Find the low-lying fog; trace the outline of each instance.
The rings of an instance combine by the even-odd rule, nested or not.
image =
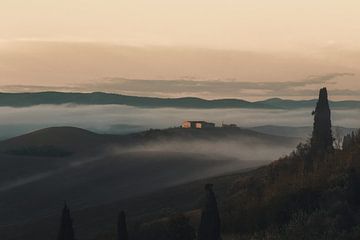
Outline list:
[[[212,156],[220,160],[224,158],[243,161],[250,161],[269,162],[280,157],[288,154],[295,148],[297,144],[296,140],[288,143],[281,143],[267,144],[264,142],[257,138],[252,138],[240,137],[237,139],[227,139],[223,138],[217,141],[207,140],[174,141],[161,142],[155,142],[150,144],[142,145],[128,149],[124,149],[120,147],[115,147],[111,149],[113,150],[110,154],[116,155],[128,152],[174,152],[172,153],[182,152]]]
[[[0,225],[5,224],[17,224],[46,216],[58,214],[58,209],[64,198],[70,203],[73,209],[80,209],[97,205],[103,205],[121,200],[156,191],[161,189],[210,177],[232,173],[266,164],[291,151],[296,144],[292,139],[285,139],[278,137],[250,136],[239,134],[239,137],[223,137],[217,140],[213,138],[207,139],[154,140],[144,144],[133,143],[132,147],[119,145],[108,146],[104,151],[99,151],[98,156],[77,156],[66,158],[60,158],[46,159],[33,157],[29,159],[25,156],[16,157],[7,155],[3,156],[0,162],[0,205],[7,205],[0,217]],[[24,195],[28,196],[26,205],[23,200]]]
[[[202,109],[148,108],[140,108],[118,105],[88,105],[84,106],[74,105],[42,105],[32,107],[20,108],[0,107],[0,138],[3,139],[45,127],[66,125],[79,127],[102,133],[123,133],[134,132],[151,128],[165,128],[179,126],[183,120],[205,120],[214,122],[220,126],[222,122],[227,123],[235,123],[242,127],[250,127],[262,125],[303,126],[311,126],[312,122],[311,109],[283,110],[247,109]],[[352,110],[332,110],[333,124],[339,126],[355,128],[359,128],[360,109]]]
[[[134,142],[130,147],[122,148],[121,144],[109,146],[97,156],[77,155],[68,159],[59,158],[47,159],[33,157],[31,162],[27,156],[2,156],[0,163],[1,174],[0,183],[0,205],[7,205],[0,217],[0,224],[18,223],[58,213],[58,207],[64,198],[69,201],[74,209],[108,203],[175,185],[256,166],[275,160],[293,150],[299,139],[254,134],[248,131],[239,129],[235,131],[229,128],[230,137],[205,136],[179,138],[168,135],[160,139],[148,137],[146,144]],[[165,128],[179,126],[184,119],[200,119],[215,122],[218,126],[222,123],[234,123],[242,127],[250,127],[262,125],[312,126],[311,109],[287,110],[239,109],[175,109],[169,108],[157,109],[139,108],[115,105],[97,106],[83,106],[65,105],[57,106],[46,105],[37,107],[19,108],[0,107],[0,137],[5,138],[45,127],[56,126],[75,126],[99,132],[114,133],[134,132],[151,128]],[[333,110],[333,124],[346,127],[359,127],[360,109],[354,110]],[[25,203],[22,197],[26,195],[29,199]]]

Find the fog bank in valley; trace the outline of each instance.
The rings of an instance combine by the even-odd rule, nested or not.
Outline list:
[[[160,141],[128,149],[128,148],[115,147],[111,149],[113,151],[107,153],[117,155],[126,152],[170,152],[174,153],[179,152],[179,153],[183,152],[197,154],[208,155],[216,158],[220,160],[224,159],[228,160],[230,159],[240,161],[251,161],[268,162],[290,153],[296,146],[297,143],[295,139],[291,142],[284,144],[277,143],[269,145],[257,138],[238,137],[230,139],[222,138],[218,140],[194,140],[184,141],[186,140],[178,141]]]
[[[145,108],[140,108],[118,105],[89,105],[85,106],[69,105],[51,106],[53,105],[42,105],[32,107],[22,108],[0,107],[0,137],[2,139],[46,127],[55,126],[75,126],[102,133],[123,133],[134,132],[154,128],[166,128],[179,126],[183,120],[205,120],[214,122],[220,126],[222,122],[227,123],[234,123],[242,127],[250,127],[262,125],[305,126],[311,126],[312,122],[311,109],[283,110],[247,109],[186,109],[164,108],[153,109]],[[356,128],[359,127],[360,109],[352,110],[333,110],[333,125]]]

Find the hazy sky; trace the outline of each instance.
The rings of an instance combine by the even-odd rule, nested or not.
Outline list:
[[[0,90],[20,91],[24,90],[49,89],[88,91],[94,90],[94,84],[102,90],[143,95],[170,96],[182,96],[190,94],[207,98],[232,97],[254,99],[272,97],[280,97],[307,98],[313,95],[315,89],[325,84],[334,92],[333,96],[340,99],[349,98],[360,98],[359,64],[360,58],[360,2],[356,0],[315,0],[290,1],[286,0],[153,0],[60,0],[0,0]],[[309,80],[330,75],[335,77],[323,82],[292,87],[294,91],[290,93],[289,88],[277,91],[266,88],[255,88],[243,85],[239,91],[217,93],[216,88],[188,92],[181,88],[176,92],[167,93],[167,89],[173,80],[260,83],[287,82]],[[124,88],[123,82],[116,80],[126,78],[128,82],[132,79],[153,80],[172,80],[164,83],[163,87],[155,92]],[[110,78],[112,87],[108,89]],[[188,83],[197,86],[198,82]]]

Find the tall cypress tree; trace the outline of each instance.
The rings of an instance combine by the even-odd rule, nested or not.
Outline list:
[[[221,225],[216,198],[212,188],[214,186],[211,184],[207,184],[205,187],[206,195],[206,199],[205,204],[202,210],[200,226],[199,227],[198,236],[198,240],[220,240],[221,238]]]
[[[326,88],[322,88],[320,91],[319,96],[315,111],[313,113],[314,117],[314,121],[313,130],[311,141],[311,148],[313,153],[323,153],[328,152],[334,149],[333,146],[333,137],[331,127],[332,127],[331,122],[331,113],[328,100],[328,94]]]
[[[118,216],[117,229],[117,240],[128,240],[128,234],[126,220],[126,216],[124,211],[121,211]]]
[[[62,213],[59,231],[57,240],[73,240],[75,239],[74,234],[73,225],[71,216],[69,208],[68,208],[66,203],[65,203],[63,208]]]

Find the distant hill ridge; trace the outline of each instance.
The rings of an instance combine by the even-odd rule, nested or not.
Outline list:
[[[86,93],[62,92],[38,92],[34,93],[0,93],[0,106],[19,107],[27,107],[46,104],[52,104],[56,105],[65,104],[94,105],[106,105],[113,104],[149,108],[161,108],[165,107],[182,108],[196,108],[200,109],[223,108],[249,108],[272,109],[285,109],[308,108],[312,108],[316,102],[316,99],[308,100],[286,100],[278,98],[267,99],[267,100],[251,102],[240,99],[222,99],[208,100],[194,97],[174,98],[140,97],[142,96],[130,96],[118,94],[100,92]],[[332,108],[360,108],[360,101],[351,100],[347,101],[335,101],[330,103]]]

